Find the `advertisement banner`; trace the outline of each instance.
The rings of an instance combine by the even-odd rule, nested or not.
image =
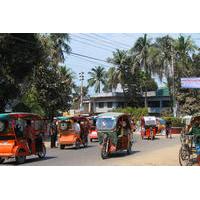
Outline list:
[[[184,88],[200,88],[200,78],[181,78],[181,87]]]

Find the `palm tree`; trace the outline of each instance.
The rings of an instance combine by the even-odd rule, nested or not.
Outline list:
[[[134,57],[135,64],[136,62],[141,68],[142,69],[147,73],[151,74],[152,73],[152,69],[150,64],[149,63],[151,49],[152,43],[151,45],[151,40],[147,38],[147,34],[143,34],[145,35],[143,37],[139,37],[135,43],[133,47],[130,51],[132,53],[132,57]],[[148,107],[147,96],[147,88],[145,91],[145,107]]]
[[[119,83],[116,77],[116,68],[114,67],[110,67],[106,73],[106,78],[107,80],[105,85],[103,89],[104,91],[109,92],[107,91],[111,92],[109,91],[113,92],[113,90],[116,90],[118,83]]]
[[[193,41],[192,41],[190,36],[187,37],[187,38],[181,35],[175,42],[175,58],[177,63],[176,68],[176,72],[181,76],[188,76],[191,70],[191,62],[192,64],[191,54],[194,53],[197,48]]]
[[[70,39],[70,37],[68,33],[52,33],[49,35],[51,42],[52,40],[52,54],[54,55],[52,55],[54,59],[57,64],[60,62],[62,62],[63,63],[65,58],[64,57],[64,53],[65,53],[69,54],[71,51],[71,49],[69,45]]]
[[[116,86],[117,83],[120,83],[122,87],[122,89],[125,95],[125,88],[127,76],[127,72],[129,69],[130,65],[129,58],[127,54],[128,52],[124,50],[121,50],[117,49],[116,52],[113,52],[113,57],[107,59],[108,61],[109,62],[115,66],[116,66],[115,70],[113,69],[112,69],[114,74],[113,75],[113,76],[115,80],[114,85]]]
[[[96,93],[100,93],[101,91],[101,84],[105,85],[105,68],[100,66],[96,66],[95,68],[92,68],[90,72],[87,73],[92,77],[89,79],[88,80],[88,85],[91,87],[95,86],[94,87]]]

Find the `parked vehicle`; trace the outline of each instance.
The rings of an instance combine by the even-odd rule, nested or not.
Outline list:
[[[144,116],[143,118],[142,116],[141,123],[141,137],[142,139],[146,138],[149,139],[154,140],[157,132],[157,130],[156,117],[152,116]]]
[[[41,159],[45,157],[46,153],[46,149],[44,144],[43,141],[42,135],[44,134],[43,119],[38,115],[30,113],[8,113],[10,114],[4,113],[6,114],[0,114],[0,163],[4,163],[5,159],[15,158],[16,162],[19,164],[21,164],[25,162],[27,156],[36,155]],[[29,126],[29,135],[32,139],[26,137],[28,124]]]
[[[166,121],[164,119],[160,118],[156,118],[157,126],[157,133],[159,134],[166,135]]]
[[[110,113],[106,113],[98,115],[96,126],[97,126],[98,137],[99,139],[99,143],[101,147],[101,155],[102,159],[105,159],[109,157],[111,153],[126,150],[128,155],[129,154],[131,153],[132,143],[132,135],[131,126],[129,118],[129,116],[123,113],[119,113],[111,112]]]
[[[92,141],[95,140],[97,141],[98,140],[98,136],[97,132],[96,125],[97,116],[93,116],[88,118],[90,122],[90,126],[89,135],[90,142],[94,142]]]
[[[186,128],[182,131],[180,139],[181,141],[181,147],[179,151],[179,164],[182,166],[186,165],[186,166],[195,164],[197,162],[198,165],[200,165],[200,115],[195,115],[197,116],[193,116],[190,120],[190,124],[186,123]]]
[[[88,136],[90,125],[89,126],[89,121],[86,117],[74,116],[72,117],[59,117],[57,118],[58,122],[58,142],[60,146],[60,149],[64,149],[67,146],[75,146],[76,149],[79,149],[82,144],[85,147],[89,146],[88,145]],[[77,126],[80,128],[76,129],[76,127]]]

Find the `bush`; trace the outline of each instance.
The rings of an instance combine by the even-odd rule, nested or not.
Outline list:
[[[130,117],[133,117],[136,121],[140,120],[142,116],[144,116],[148,115],[148,109],[146,108],[137,108],[128,107],[124,108],[118,108],[113,110],[113,112],[119,112],[126,113],[130,115],[132,116]]]
[[[171,117],[165,117],[162,119],[165,119],[167,123],[168,123],[173,127],[184,127],[184,122],[183,124],[181,118]]]

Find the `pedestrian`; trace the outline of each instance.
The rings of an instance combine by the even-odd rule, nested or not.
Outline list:
[[[57,135],[58,133],[57,129],[56,120],[53,120],[50,128],[51,142],[51,148],[56,148]]]
[[[32,151],[32,145],[34,141],[33,133],[33,129],[31,125],[31,120],[27,120],[26,122],[26,126],[24,131],[25,133],[25,137],[28,143],[30,154]]]
[[[172,138],[171,131],[171,124],[168,120],[166,123],[166,137],[167,139],[170,135],[170,138]]]

